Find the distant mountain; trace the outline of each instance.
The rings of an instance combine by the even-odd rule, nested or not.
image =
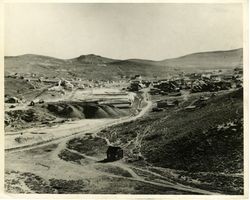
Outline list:
[[[240,49],[236,49],[227,51],[219,51],[207,52],[197,53],[191,54],[177,58],[172,59],[168,59],[161,61],[158,62],[159,65],[171,66],[176,67],[187,68],[191,67],[200,68],[232,68],[236,66],[240,63],[242,62],[243,53],[243,49],[241,47]]]
[[[61,66],[65,65],[66,61],[62,59],[59,59],[51,57],[38,55],[32,54],[24,54],[26,55],[16,56],[9,56],[5,57],[4,61],[5,67],[5,73],[33,73],[40,72],[45,74],[60,67]]]
[[[76,58],[72,59],[71,60],[82,63],[93,64],[103,64],[110,63],[116,61],[115,59],[107,58],[92,54],[87,54],[89,55],[82,55]]]
[[[68,59],[61,59],[45,56],[31,54],[27,54],[19,56],[5,56],[5,73],[35,73],[41,75],[51,77],[49,76],[66,77],[64,78],[81,76],[82,78],[95,79],[118,79],[122,76],[132,76],[136,74],[140,74],[146,76],[166,76],[167,74],[182,70],[183,71],[197,70],[214,69],[219,69],[223,68],[230,69],[234,68],[242,63],[243,49],[234,49],[236,50],[207,52],[190,54],[182,57],[158,61],[139,59],[132,59],[122,60],[107,58],[92,54],[86,55],[82,55],[76,58]]]

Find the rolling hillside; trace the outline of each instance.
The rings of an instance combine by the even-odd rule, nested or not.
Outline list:
[[[243,93],[243,89],[239,89],[234,91],[224,92],[207,100],[203,107],[190,111],[183,108],[170,109],[157,113],[151,113],[147,116],[133,122],[126,123],[112,127],[102,131],[99,135],[105,135],[109,140],[115,144],[121,144],[124,148],[125,153],[129,158],[129,162],[134,162],[140,165],[140,162],[144,162],[156,168],[155,172],[160,172],[165,176],[169,176],[169,169],[174,170],[179,174],[176,178],[178,181],[205,189],[211,189],[211,191],[220,191],[226,194],[242,194],[243,190]],[[134,159],[134,155],[139,154],[144,159]],[[135,137],[137,142],[141,140],[140,144],[131,142]],[[135,144],[135,148],[131,151],[132,145],[130,144]],[[193,101],[190,98],[189,102]]]
[[[175,67],[188,68],[193,68],[195,67],[200,69],[211,68],[233,68],[239,64],[242,60],[243,53],[243,49],[234,49],[236,50],[222,51],[206,52],[200,53],[196,53],[172,59],[168,59],[158,62],[159,65],[171,66]]]
[[[119,60],[107,58],[92,54],[86,55],[82,55],[76,58],[70,59],[59,59],[46,56],[27,54],[19,56],[12,56],[5,57],[5,73],[35,73],[42,76],[53,76],[69,78],[79,76],[90,79],[118,79],[123,75],[132,76],[136,74],[140,74],[144,76],[158,76],[163,77],[170,73],[175,73],[179,70],[188,71],[210,69],[219,69],[223,68],[227,69],[231,69],[239,65],[242,61],[243,49],[234,49],[236,50],[224,51],[210,52],[196,53],[177,58],[157,61],[138,59]]]

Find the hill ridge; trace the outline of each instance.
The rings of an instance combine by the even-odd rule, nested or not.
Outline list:
[[[4,56],[4,58],[22,57],[23,56],[38,56],[51,58],[63,60],[69,60],[76,59],[82,57],[87,57],[89,56],[94,57],[98,57],[105,58],[118,61],[128,61],[126,60],[133,61],[143,61],[158,62],[167,60],[176,59],[188,56],[200,54],[211,53],[217,53],[228,52],[239,51],[243,51],[243,48],[235,48],[237,49],[224,50],[220,50],[212,51],[214,50],[209,51],[205,51],[192,53],[186,54],[182,56],[172,57],[174,58],[169,58],[158,60],[147,59],[141,58],[136,58],[120,59],[105,57],[93,53],[87,54],[82,54],[76,57],[64,59],[65,58],[59,58],[51,56],[46,55],[36,54],[30,53],[13,56]]]
[[[180,57],[158,61],[138,59],[133,59],[121,60],[103,57],[98,55],[93,54],[81,55],[75,58],[69,59],[62,59],[33,54],[27,54],[12,57],[6,56],[4,61],[5,67],[5,74],[16,73],[29,73],[33,72],[41,75],[42,76],[56,76],[68,78],[79,77],[90,79],[119,79],[124,76],[132,76],[136,74],[140,74],[146,77],[165,77],[171,73],[178,73],[178,71],[194,72],[198,70],[217,69],[232,69],[242,64],[243,54],[243,48],[224,51],[215,51],[195,53]]]

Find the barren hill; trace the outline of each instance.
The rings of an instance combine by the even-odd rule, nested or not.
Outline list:
[[[187,68],[192,67],[203,69],[201,68],[234,68],[234,67],[239,65],[242,61],[243,53],[243,49],[241,48],[242,49],[237,49],[226,51],[217,51],[209,52],[197,53],[191,54],[177,58],[172,59],[168,59],[158,62],[159,65]]]
[[[82,55],[76,58],[70,60],[82,63],[91,64],[101,64],[110,63],[116,61],[116,60],[108,58],[102,57],[97,55],[91,54],[87,54],[89,55]]]
[[[204,106],[191,111],[185,109],[185,105],[187,105],[195,99],[200,97],[190,96],[189,100],[175,109],[167,109],[161,112],[155,113],[151,113],[143,118],[135,121],[114,126],[103,131],[100,135],[104,134],[111,141],[115,143],[119,140],[123,142],[125,151],[131,158],[131,162],[133,162],[133,156],[139,152],[145,162],[154,168],[154,172],[159,172],[166,177],[169,175],[169,169],[178,170],[176,180],[181,181],[186,184],[214,191],[220,191],[225,194],[242,194],[243,190],[243,159],[243,88],[233,91],[224,91],[216,96],[212,96],[205,102]],[[135,142],[135,149],[131,150],[133,142],[133,139],[138,142],[138,138],[142,138],[139,144]],[[140,159],[136,161],[135,162],[142,162]]]
[[[84,78],[95,79],[119,79],[120,77],[125,75],[132,76],[136,74],[140,74],[146,76],[165,76],[170,73],[173,73],[179,70],[190,71],[190,70],[219,69],[231,69],[239,66],[242,62],[243,49],[234,49],[236,50],[210,52],[196,53],[177,58],[158,61],[138,59],[134,59],[120,60],[102,57],[94,54],[82,55],[76,58],[68,59],[61,59],[45,56],[31,54],[27,54],[19,56],[12,56],[5,57],[5,73],[34,73],[46,76],[56,76],[69,77],[80,76]]]

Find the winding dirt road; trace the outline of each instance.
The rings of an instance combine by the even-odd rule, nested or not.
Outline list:
[[[76,137],[83,136],[88,132],[92,132],[94,137],[101,137],[96,135],[96,133],[105,128],[119,124],[136,120],[146,114],[152,106],[152,102],[146,97],[147,93],[144,91],[144,99],[147,104],[136,116],[132,116],[106,121],[95,126],[91,126],[86,130],[86,126],[80,127],[79,125],[77,133],[73,131],[70,135],[65,135],[40,142],[35,142],[28,145],[9,148],[5,149],[6,155],[7,170],[10,171],[14,169],[25,172],[27,170],[44,177],[48,179],[52,177],[62,177],[66,179],[75,179],[79,178],[79,174],[84,177],[90,178],[92,180],[97,177],[104,176],[110,177],[139,182],[169,189],[173,189],[182,192],[193,194],[218,194],[184,185],[178,183],[174,183],[163,176],[144,168],[139,168],[128,164],[122,160],[106,164],[98,163],[99,157],[86,155],[71,149],[67,148],[67,142],[71,139]],[[60,159],[58,155],[65,150],[73,154],[84,157],[88,162],[80,165]],[[114,174],[111,172],[100,171],[95,169],[99,168],[103,169],[103,167],[111,167],[111,169],[115,167],[128,173],[131,177],[125,177],[121,175]],[[43,154],[36,153],[30,157],[30,153],[25,152],[38,152],[42,149],[52,145],[56,145],[56,148],[50,152]],[[135,141],[139,147],[143,136],[136,136]],[[137,173],[139,171],[149,174],[144,176]],[[104,138],[108,144],[110,143],[108,139]],[[147,177],[153,177],[150,181]],[[74,125],[71,124],[71,130]],[[95,183],[102,185],[101,181],[100,183]]]

